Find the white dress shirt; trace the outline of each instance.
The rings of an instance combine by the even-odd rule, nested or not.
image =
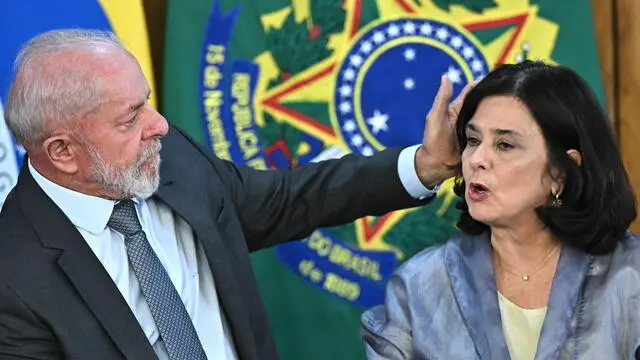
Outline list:
[[[195,240],[192,230],[189,225],[166,205],[151,198],[143,199],[133,199],[140,222],[149,242],[177,290],[192,320],[208,359],[220,359],[233,360],[238,359],[226,321],[220,309],[214,281],[203,247]],[[29,171],[40,187],[64,213],[78,230],[112,279],[132,311],[160,360],[169,359],[166,350],[133,270],[129,265],[123,236],[106,226],[116,201],[86,195],[60,186],[50,181],[37,172],[29,162]],[[414,157],[417,146],[404,149],[399,156],[398,170],[401,181],[406,190],[416,199],[423,198],[438,190],[427,190],[418,179],[414,164]]]

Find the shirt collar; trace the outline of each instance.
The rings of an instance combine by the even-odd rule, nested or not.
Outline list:
[[[28,161],[29,170],[33,178],[42,189],[62,211],[76,227],[81,228],[95,235],[101,234],[105,229],[113,210],[116,201],[102,198],[81,193],[61,186],[47,179],[39,173],[32,165],[30,161]],[[137,203],[137,199],[132,199]]]

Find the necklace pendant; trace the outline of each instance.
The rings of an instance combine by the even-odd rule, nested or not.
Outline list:
[[[529,275],[524,275],[522,278],[523,281],[528,281],[529,279]]]

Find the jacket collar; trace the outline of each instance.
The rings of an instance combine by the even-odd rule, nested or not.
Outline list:
[[[25,157],[16,188],[21,208],[44,247],[62,250],[58,263],[87,305],[126,358],[139,359],[155,359],[156,355],[130,309],[114,283],[79,232],[61,210],[43,191],[30,174]],[[203,179],[193,179],[184,175],[183,157],[185,141],[174,127],[170,127],[170,133],[164,138],[161,153],[160,185],[155,197],[164,202],[186,221],[192,227],[206,254],[214,279],[221,307],[227,316],[239,356],[243,359],[257,358],[257,351],[247,310],[243,305],[239,282],[232,264],[234,254],[229,251],[217,229],[215,217],[224,207],[223,197],[211,191],[194,191],[202,186]],[[242,241],[236,238],[228,241]]]
[[[103,327],[108,335],[126,358],[137,359],[157,359],[156,355],[136,319],[116,286],[79,232],[58,206],[50,199],[38,185],[31,175],[25,160],[20,173],[16,191],[20,208],[44,247],[60,250],[59,265],[88,307]]]
[[[453,292],[470,335],[476,347],[476,350],[481,359],[510,358],[502,329],[502,324],[497,294],[497,288],[491,258],[491,247],[488,233],[477,236],[461,236],[448,244],[445,256],[445,265],[450,278]],[[571,320],[579,300],[582,287],[588,272],[592,257],[585,253],[564,245],[552,284],[547,313],[541,332],[536,359],[556,359],[571,330]]]

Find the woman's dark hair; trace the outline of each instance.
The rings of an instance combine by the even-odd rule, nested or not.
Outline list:
[[[456,123],[456,135],[461,153],[467,145],[466,128],[481,101],[487,97],[501,95],[515,97],[526,106],[539,126],[546,142],[549,165],[549,170],[558,169],[564,178],[564,185],[561,197],[563,203],[561,207],[543,206],[536,209],[538,216],[551,232],[564,242],[591,254],[602,254],[612,251],[636,216],[636,200],[625,170],[609,120],[588,85],[577,73],[566,67],[548,65],[541,62],[526,61],[518,64],[501,66],[486,76],[467,94]],[[454,192],[463,199],[458,207],[463,210],[457,226],[465,233],[478,234],[488,230],[488,226],[473,219],[470,215],[464,197],[465,185],[462,177],[457,177]],[[568,149],[577,149],[583,157],[580,166],[566,154]]]

